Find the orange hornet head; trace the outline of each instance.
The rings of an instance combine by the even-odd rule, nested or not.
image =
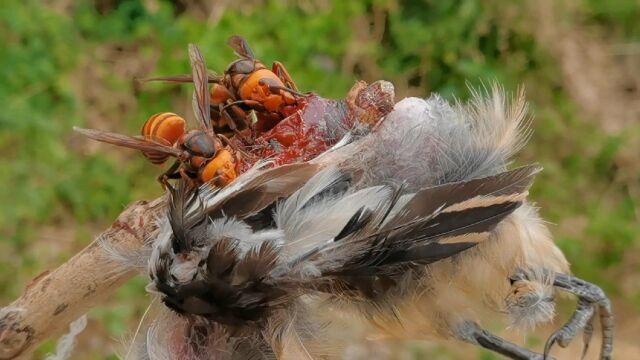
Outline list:
[[[252,100],[260,102],[268,111],[275,112],[279,110],[284,104],[288,103],[287,96],[292,98],[290,94],[279,90],[273,91],[271,87],[285,88],[285,86],[281,79],[274,73],[267,69],[260,69],[249,75],[241,85],[239,89],[240,98],[244,100]]]
[[[233,96],[229,90],[224,86],[220,84],[213,84],[210,91],[210,100],[212,105],[217,105],[226,103],[228,100],[233,98]]]
[[[236,168],[236,162],[234,157],[231,152],[225,149],[221,149],[214,158],[203,167],[200,172],[200,180],[203,182],[210,182],[219,187],[225,186],[232,182],[237,177]]]

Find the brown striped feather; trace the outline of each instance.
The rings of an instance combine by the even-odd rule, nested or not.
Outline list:
[[[520,194],[530,186],[535,175],[540,172],[541,168],[536,165],[528,165],[492,176],[466,181],[446,184],[421,190],[412,198],[408,202],[393,220],[389,221],[388,226],[393,226],[399,222],[433,212],[440,208],[460,203],[476,197],[483,197],[487,204],[491,202],[490,197],[496,197],[504,195]],[[473,206],[482,206],[480,203]]]

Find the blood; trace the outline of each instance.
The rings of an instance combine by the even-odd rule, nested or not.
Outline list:
[[[367,131],[391,111],[394,103],[393,85],[384,81],[378,81],[368,85],[360,81],[351,89],[345,100],[333,100],[323,98],[313,93],[299,99],[295,105],[286,106],[277,113],[285,118],[276,123],[267,121],[265,114],[258,114],[258,120],[252,129],[246,129],[241,132],[241,136],[235,136],[231,139],[233,147],[240,150],[241,158],[237,163],[236,172],[239,175],[251,168],[258,160],[269,160],[276,166],[311,160],[337,143],[346,133],[355,129],[357,133]],[[269,113],[269,119],[274,120],[273,113]]]
[[[238,173],[243,173],[253,166],[258,159],[269,159],[276,166],[313,159],[336,143],[352,125],[345,111],[343,102],[335,100],[326,99],[313,94],[300,100],[298,105],[285,107],[281,112],[286,117],[269,130],[261,133],[255,138],[252,144],[243,143],[239,137],[235,136],[232,140],[236,146],[244,149],[249,155],[242,158],[237,167]]]

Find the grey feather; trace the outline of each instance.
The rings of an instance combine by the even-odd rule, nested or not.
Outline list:
[[[509,103],[503,90],[497,84],[482,92],[474,92],[472,100],[466,104],[458,103],[451,105],[436,94],[425,100],[417,98],[406,98],[396,104],[393,110],[373,133],[345,147],[324,155],[319,161],[338,162],[345,168],[360,169],[364,172],[362,187],[388,182],[404,183],[412,191],[426,187],[493,175],[506,170],[511,158],[526,142],[530,134],[523,92],[519,92],[515,99]]]
[[[170,187],[169,192],[169,208],[168,217],[173,233],[175,239],[173,243],[175,252],[189,251],[195,246],[200,246],[203,237],[207,219],[203,204],[198,194],[198,190],[189,188],[192,186],[185,181],[180,181],[175,189]]]
[[[307,203],[320,193],[321,193],[335,186],[336,184],[350,180],[350,176],[334,167],[329,167],[313,177],[301,188],[294,193],[284,201],[279,204],[276,209],[276,222],[280,219],[287,219],[292,217],[296,212],[301,211]]]
[[[204,211],[213,217],[226,216],[246,217],[255,214],[277,200],[285,197],[293,193],[306,183],[311,177],[321,170],[322,166],[306,163],[297,163],[264,170],[257,170],[253,176],[242,176],[233,183],[219,191],[204,190],[203,199],[206,205]],[[209,185],[203,185],[205,188]]]

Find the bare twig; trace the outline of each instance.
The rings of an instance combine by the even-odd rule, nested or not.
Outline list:
[[[26,358],[40,342],[64,331],[68,324],[79,317],[111,294],[122,284],[136,274],[110,258],[102,246],[96,240],[87,247],[52,272],[44,272],[27,285],[22,296],[6,307],[0,309],[0,359],[15,359]],[[97,238],[101,241],[108,241],[120,249],[129,249],[133,251],[141,247],[146,236],[156,229],[155,220],[164,208],[164,198],[159,198],[149,202],[143,201],[135,202],[122,212],[115,222]]]

